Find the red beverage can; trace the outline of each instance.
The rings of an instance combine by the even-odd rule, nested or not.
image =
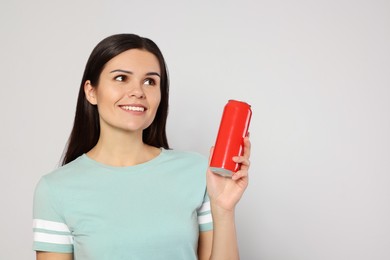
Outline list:
[[[212,157],[210,163],[210,170],[215,173],[227,177],[231,177],[233,173],[238,171],[240,168],[240,164],[236,163],[232,160],[232,157],[243,155],[243,140],[248,134],[249,126],[252,114],[251,107],[250,105],[244,102],[235,100],[229,100],[227,104],[225,105],[216,140]]]

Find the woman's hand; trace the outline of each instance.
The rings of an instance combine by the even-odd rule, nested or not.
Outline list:
[[[243,156],[239,156],[233,157],[233,161],[241,164],[240,170],[233,174],[232,178],[228,178],[215,174],[208,168],[207,177],[207,188],[209,197],[211,202],[214,207],[217,206],[220,210],[233,211],[236,205],[240,199],[248,185],[248,172],[250,164],[249,158],[250,158],[251,143],[250,142],[249,137],[244,137],[244,151]],[[210,152],[210,160],[213,152],[213,146]]]

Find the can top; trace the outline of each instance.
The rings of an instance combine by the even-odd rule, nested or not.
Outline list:
[[[248,106],[250,109],[251,105],[243,101],[236,100],[232,99],[230,99],[229,98],[228,103],[234,103],[238,105],[241,105]]]

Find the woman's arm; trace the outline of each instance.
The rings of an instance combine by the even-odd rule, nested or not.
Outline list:
[[[38,251],[37,253],[36,251],[36,259],[39,260],[73,260],[73,254],[71,253],[55,253]]]
[[[198,248],[198,260],[206,260],[210,259],[212,248],[213,231],[212,230],[210,231],[201,232],[199,233]]]
[[[198,254],[200,260],[239,260],[239,254],[235,224],[235,207],[248,185],[248,172],[250,163],[249,161],[251,145],[248,136],[244,140],[244,152],[243,156],[233,157],[234,161],[241,164],[241,169],[230,178],[226,178],[215,174],[208,170],[207,175],[207,189],[210,200],[211,209],[213,220],[213,231],[205,232],[201,232],[199,237]]]
[[[215,219],[213,224],[214,230],[205,232],[200,232],[198,246],[198,259],[201,260],[218,259],[231,260],[229,259],[235,260],[239,259],[237,240],[235,226],[234,215],[229,213],[224,216],[216,217],[216,213],[213,213],[213,218]]]

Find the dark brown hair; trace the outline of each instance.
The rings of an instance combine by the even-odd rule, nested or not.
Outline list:
[[[160,83],[161,99],[155,118],[151,125],[143,131],[143,142],[154,147],[169,149],[166,133],[166,123],[168,112],[169,90],[169,83],[168,74],[164,58],[159,48],[152,40],[133,34],[116,34],[108,37],[102,40],[93,50],[87,62],[80,86],[75,115],[74,123],[62,160],[62,165],[66,164],[92,149],[96,144],[99,138],[100,133],[99,114],[96,106],[89,103],[85,96],[84,89],[84,85],[87,80],[90,80],[92,86],[98,86],[100,75],[106,63],[113,58],[123,52],[132,49],[140,49],[145,50],[155,55],[158,59],[161,71],[161,79]]]

